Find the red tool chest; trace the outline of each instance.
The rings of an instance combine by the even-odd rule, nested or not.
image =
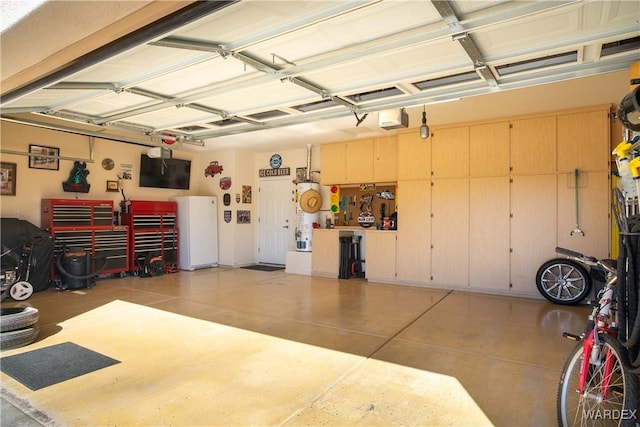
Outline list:
[[[55,240],[54,256],[57,257],[64,247],[81,248],[95,258],[106,257],[108,261],[107,268],[100,274],[119,274],[123,276],[130,270],[129,241],[129,231],[127,227],[113,225],[113,202],[106,200],[45,199],[41,203],[41,228],[49,232]],[[51,280],[59,279],[55,267],[55,262],[52,262],[51,273]]]
[[[138,272],[144,268],[145,261],[151,257],[161,256],[166,264],[167,272],[176,272],[178,268],[178,238],[177,205],[175,201],[147,201],[133,200],[126,203],[126,212],[121,214],[121,223],[129,228],[130,265],[133,272]]]

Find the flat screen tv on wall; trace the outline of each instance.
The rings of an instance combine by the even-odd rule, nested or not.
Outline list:
[[[166,188],[171,189],[181,189],[188,190],[190,185],[190,177],[191,161],[172,158],[168,159],[156,158],[150,158],[145,154],[141,154],[140,169],[140,187]]]

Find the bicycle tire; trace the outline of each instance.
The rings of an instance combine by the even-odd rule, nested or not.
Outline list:
[[[558,425],[563,427],[576,426],[635,426],[638,420],[638,377],[631,372],[625,351],[618,340],[605,334],[598,334],[601,342],[600,355],[611,354],[613,365],[612,373],[608,376],[610,391],[609,396],[605,398],[600,392],[603,378],[604,362],[598,366],[589,364],[590,373],[584,394],[580,394],[577,389],[578,380],[582,363],[583,353],[582,342],[575,347],[564,366],[558,388],[557,399],[557,413]]]
[[[536,286],[541,295],[555,304],[568,305],[576,304],[583,300],[590,292],[592,285],[591,277],[588,271],[581,265],[577,262],[566,258],[556,258],[548,261],[541,265],[536,274]]]

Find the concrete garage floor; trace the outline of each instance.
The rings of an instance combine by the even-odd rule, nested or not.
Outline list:
[[[121,361],[117,364],[34,392],[2,372],[2,426],[59,425],[134,425],[138,426],[275,425],[460,425],[535,426],[556,424],[555,405],[556,388],[563,365],[574,344],[562,338],[562,331],[582,332],[588,311],[585,307],[562,307],[540,300],[324,278],[243,269],[217,268],[146,278],[99,279],[94,289],[62,292],[51,289],[37,293],[23,303],[5,299],[3,307],[28,304],[40,309],[38,341],[27,346],[2,352],[2,357],[69,341]]]

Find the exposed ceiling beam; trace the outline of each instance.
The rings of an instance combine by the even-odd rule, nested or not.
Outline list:
[[[217,11],[236,2],[238,0],[220,1],[213,0],[209,1],[199,1],[191,3],[182,9],[168,16],[161,19],[152,25],[144,27],[127,36],[99,48],[61,69],[3,95],[0,101],[0,105],[4,104],[27,94],[59,82],[79,71],[140,45],[169,32]]]
[[[195,138],[210,138],[350,115],[354,112],[364,113],[489,93],[498,89],[511,89],[587,75],[629,66],[628,55],[623,62],[611,56],[601,60],[589,54],[590,64],[582,64],[582,57],[570,64],[547,66],[552,72],[522,72],[499,76],[497,67],[511,62],[522,53],[529,60],[549,51],[549,43],[542,44],[544,37],[532,44],[516,44],[504,39],[506,49],[499,50],[489,42],[500,35],[517,33],[525,16],[534,15],[533,22],[548,18],[554,23],[597,10],[597,3],[569,1],[522,2],[518,1],[488,2],[476,7],[463,0],[457,2],[434,0],[402,9],[404,13],[419,10],[427,14],[420,21],[413,12],[396,26],[388,26],[379,32],[359,26],[360,13],[379,22],[384,20],[392,8],[378,1],[334,2],[321,7],[313,2],[290,13],[280,7],[242,6],[249,3],[239,3],[221,14],[146,42],[112,62],[107,60],[103,74],[91,70],[51,86],[51,90],[78,90],[78,94],[41,92],[25,99],[54,105],[27,107],[24,102],[15,102],[16,107],[3,108],[3,113],[32,111],[52,117],[108,127],[121,127],[146,133],[181,130]],[[591,40],[592,46],[584,47],[594,32],[591,25],[587,31],[567,31],[570,37],[548,39],[556,48],[593,49],[602,39]],[[276,22],[250,30],[217,34],[215,28],[226,25],[234,28],[245,19],[264,13],[264,22]],[[329,32],[336,38],[344,35],[344,41],[305,51],[305,44],[313,40],[315,25],[320,23],[317,34]],[[429,60],[430,48],[439,53],[455,44],[460,44],[442,61]],[[360,80],[338,74],[348,69],[361,70],[368,66]],[[600,32],[615,37],[620,33],[608,20]],[[470,79],[444,83],[439,80],[460,75],[472,75]],[[193,81],[180,81],[181,70],[190,71],[193,66]],[[108,77],[113,70],[119,75],[111,82],[81,81]],[[296,85],[304,90],[289,87],[280,94],[274,82]],[[392,72],[384,60],[388,58],[403,62]],[[208,37],[204,31],[211,31],[210,42],[187,37]],[[245,72],[234,63],[235,59],[245,65]],[[631,15],[626,10],[624,23],[629,24]],[[253,99],[251,90],[265,92]],[[583,37],[585,45],[570,45]],[[272,110],[286,111],[286,115],[271,114]],[[290,61],[269,51],[291,56]],[[171,48],[193,52],[169,52]],[[417,56],[412,68],[411,55]],[[232,59],[223,65],[221,58]],[[153,58],[146,67],[145,58]],[[234,100],[234,91],[242,92]],[[490,59],[482,49],[493,54]],[[173,108],[183,108],[177,115]]]
[[[223,48],[220,44],[216,44],[197,40],[194,40],[171,36],[147,43],[150,45],[162,47],[183,49],[206,52],[215,53],[225,57],[229,51]]]
[[[460,44],[472,62],[474,70],[492,87],[498,86],[498,82],[492,72],[487,66],[484,57],[470,36],[465,30],[464,26],[460,21],[456,13],[448,1],[436,0],[432,0],[433,5],[446,23],[453,34],[452,38]]]
[[[370,55],[386,53],[398,49],[403,49],[410,45],[427,42],[451,36],[451,28],[443,28],[439,25],[429,24],[410,30],[400,32],[373,40],[359,45],[337,50],[328,55],[323,55],[317,58],[309,58],[304,63],[286,69],[280,70],[273,76],[281,80],[288,80],[312,71],[316,71],[354,61],[360,60]],[[504,9],[498,8],[490,13],[463,21],[465,29],[470,32],[476,29],[509,21],[519,16],[543,12],[574,3],[575,0],[568,1],[522,3],[515,7]],[[188,105],[203,98],[232,92],[232,91],[270,82],[269,75],[261,75],[256,77],[239,79],[239,81],[228,81],[211,88],[205,87],[191,91],[189,96],[176,98],[175,105],[180,104]],[[105,123],[119,120],[136,115],[148,113],[166,108],[173,103],[162,103],[149,106],[134,108],[97,120],[96,123]],[[170,37],[168,43],[187,48],[194,47],[198,50],[202,49],[214,51],[221,45],[209,45],[175,37]],[[299,27],[305,23],[316,22],[318,18],[310,17],[303,22],[297,21],[287,26],[288,31]],[[263,34],[264,37],[272,37],[278,34],[272,29],[269,34]],[[352,7],[339,8],[343,12],[353,9]],[[368,2],[357,2],[359,8]],[[335,14],[335,10],[331,9],[327,16]],[[330,96],[324,92],[323,97]],[[154,43],[162,43],[162,39]],[[286,30],[280,27],[280,31]]]
[[[501,81],[501,90],[510,90],[549,83],[628,69],[628,60],[621,59],[617,61],[611,61],[606,64],[597,64],[591,63],[581,64],[579,68],[571,67],[557,67],[552,70],[544,70],[522,76],[512,76]],[[371,113],[383,110],[418,105],[438,103],[462,98],[493,93],[496,89],[483,82],[477,82],[460,86],[455,89],[446,88],[390,99],[381,100],[359,107],[359,113]],[[287,116],[264,122],[261,127],[241,124],[219,129],[198,132],[194,134],[197,138],[205,140],[213,138],[293,125],[342,117],[351,114],[338,107],[332,107],[326,109],[309,112],[299,116]]]

